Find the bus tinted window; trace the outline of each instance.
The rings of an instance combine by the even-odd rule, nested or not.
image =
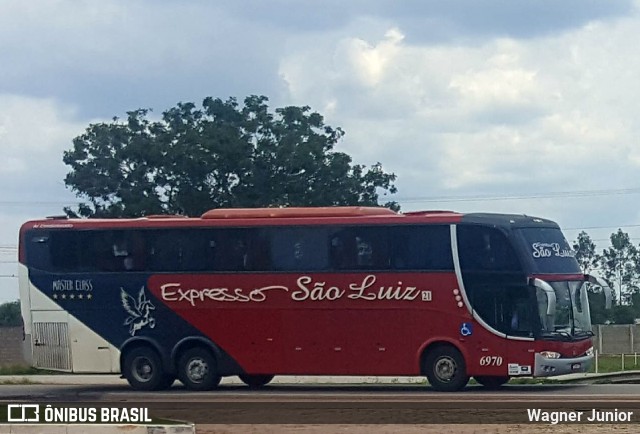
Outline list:
[[[138,271],[146,269],[146,244],[143,234],[139,231],[131,231],[120,230],[116,231],[104,231],[86,232],[87,236],[87,241],[91,243],[90,251],[92,254],[92,268],[101,271]]]
[[[468,225],[459,225],[457,229],[458,243],[461,270],[466,271],[520,271],[521,267],[514,250],[504,234],[500,231],[491,227]]]
[[[28,261],[33,268],[59,272],[116,272],[143,271],[173,273],[178,272],[322,271],[335,270],[346,271],[369,270],[453,270],[453,265],[450,241],[449,227],[444,225],[415,226],[325,227],[320,226],[255,228],[210,228],[127,230],[35,231],[29,236]]]
[[[188,271],[262,271],[270,269],[266,239],[262,230],[251,229],[169,229],[148,231],[146,235],[151,247],[149,254],[149,270],[165,272]]]
[[[453,265],[449,226],[432,226],[401,226],[392,228],[393,252],[393,268],[400,270],[453,270]]]
[[[60,232],[52,232],[49,236],[49,244],[51,247],[50,264],[54,269],[62,271],[71,271],[82,267],[81,260],[82,256],[80,251],[84,245],[80,232],[58,231]]]
[[[390,257],[388,236],[390,228],[381,226],[379,227],[347,227],[335,230],[330,237],[330,261],[333,268],[339,270],[382,270],[390,268]]]
[[[153,271],[167,272],[178,271],[204,271],[212,268],[216,244],[212,231],[193,229],[186,230],[169,229],[165,230],[152,230],[145,233],[148,245],[148,270]]]
[[[314,271],[327,269],[329,263],[328,252],[328,229],[321,227],[309,227],[307,228],[273,228],[271,231],[271,257],[274,271],[300,271],[307,270]]]
[[[265,229],[216,229],[211,231],[215,233],[215,258],[213,268],[216,271],[266,271],[270,269],[270,261],[267,231]]]

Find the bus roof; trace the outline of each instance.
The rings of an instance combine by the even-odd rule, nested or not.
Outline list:
[[[464,214],[461,220],[462,223],[466,223],[488,225],[492,225],[504,227],[520,228],[529,227],[552,227],[557,228],[558,224],[555,222],[547,219],[519,214],[505,214],[483,213],[471,213],[467,214]]]
[[[204,213],[200,218],[207,219],[254,218],[319,217],[342,217],[365,216],[397,215],[399,214],[388,208],[380,207],[369,207],[345,206],[343,207],[297,207],[275,208],[247,208],[213,209]]]
[[[383,207],[314,207],[213,209],[205,212],[199,217],[188,217],[177,215],[153,215],[137,218],[110,218],[70,219],[62,217],[56,217],[26,222],[21,229],[81,229],[104,228],[187,227],[273,226],[331,224],[376,224],[380,223],[403,224],[438,223],[445,224],[465,223],[489,225],[505,227],[551,227],[557,227],[557,224],[549,220],[524,215],[483,213],[472,213],[464,214],[451,211],[433,210],[399,213]]]

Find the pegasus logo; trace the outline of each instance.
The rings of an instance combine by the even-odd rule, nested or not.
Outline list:
[[[131,336],[135,335],[137,331],[148,325],[150,328],[154,328],[156,323],[155,319],[151,315],[151,311],[155,310],[155,306],[147,299],[143,286],[139,292],[136,300],[125,292],[123,288],[121,288],[121,298],[122,304],[125,310],[129,315],[123,325],[129,325],[129,332]]]

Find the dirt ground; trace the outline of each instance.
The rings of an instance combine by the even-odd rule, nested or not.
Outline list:
[[[295,433],[316,434],[344,433],[355,434],[380,434],[387,433],[426,434],[568,434],[576,433],[589,434],[614,433],[640,433],[640,424],[563,424],[551,425],[547,424],[485,425],[369,425],[297,425],[293,424],[281,425],[245,425],[241,424],[229,425],[197,425],[195,434],[291,434]]]

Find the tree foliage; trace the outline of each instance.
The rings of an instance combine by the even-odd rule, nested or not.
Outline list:
[[[573,248],[576,254],[575,257],[578,262],[583,273],[587,274],[598,267],[601,261],[601,255],[597,254],[595,244],[587,233],[582,230],[578,235],[577,239],[573,244]]]
[[[578,261],[584,273],[595,273],[601,275],[613,290],[614,300],[614,305],[612,309],[604,310],[604,298],[601,292],[591,290],[589,297],[592,322],[596,324],[609,322],[621,324],[626,323],[631,323],[640,318],[640,248],[632,243],[629,235],[620,228],[609,237],[610,246],[597,253],[595,244],[586,232],[581,232],[573,245]]]
[[[163,113],[160,121],[149,120],[149,110],[141,109],[129,112],[125,122],[115,118],[111,122],[91,124],[84,133],[73,140],[73,148],[64,153],[63,161],[72,168],[65,178],[65,184],[84,200],[77,210],[65,209],[68,214],[89,217],[131,217],[164,213],[196,216],[211,208],[232,207],[364,205],[378,205],[379,194],[395,194],[395,175],[384,171],[380,163],[367,167],[353,163],[350,156],[334,149],[344,134],[344,130],[326,125],[322,116],[307,107],[289,106],[270,112],[265,96],[248,96],[241,107],[233,97],[226,100],[205,98],[200,109],[194,103],[181,103]],[[396,202],[388,202],[384,205],[397,209]]]
[[[631,242],[629,235],[618,228],[618,231],[610,236],[611,247],[603,250],[601,262],[605,278],[609,284],[616,292],[622,304],[630,304],[632,295],[638,291],[638,250]]]

